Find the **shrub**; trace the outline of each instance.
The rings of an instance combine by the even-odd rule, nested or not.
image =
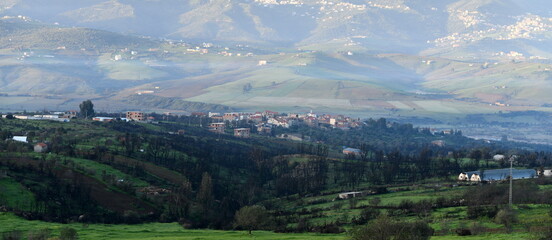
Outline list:
[[[313,231],[324,234],[337,234],[345,232],[345,230],[341,227],[339,226],[335,223],[328,223],[330,224],[325,224],[321,226],[317,226],[312,229]]]
[[[48,239],[51,233],[51,230],[47,229],[42,229],[38,230],[32,231],[28,233],[28,240],[44,240]]]
[[[454,231],[460,236],[467,236],[472,235],[471,230],[464,228],[459,228]]]
[[[410,222],[393,221],[388,216],[380,216],[374,221],[364,226],[353,229],[351,235],[353,240],[370,240],[393,239],[425,240],[430,239],[434,231],[427,223],[422,221]]]
[[[511,231],[514,223],[518,221],[517,217],[517,213],[513,210],[509,208],[506,208],[501,210],[497,213],[495,218],[495,222],[499,224],[503,224],[507,229],[509,231]]]
[[[359,217],[355,219],[353,219],[353,223],[358,225],[365,224],[370,221],[377,218],[380,214],[380,211],[376,209],[372,208],[366,208],[362,210]]]
[[[132,210],[125,210],[123,214],[123,218],[125,222],[125,223],[130,224],[137,224],[141,222],[140,215],[136,212]]]
[[[539,240],[548,240],[552,239],[552,226],[548,226],[544,232],[542,232],[540,237]]]
[[[20,231],[19,231],[15,230],[17,231],[12,231],[3,233],[2,236],[2,240],[18,240],[22,239],[23,233]]]
[[[78,239],[78,234],[76,230],[72,228],[68,227],[62,227],[60,231],[60,239],[63,240],[74,240]]]
[[[378,206],[381,202],[381,199],[379,197],[375,197],[373,199],[372,197],[369,201],[369,204],[374,206]]]
[[[487,228],[482,225],[478,222],[474,222],[470,227],[471,234],[476,235],[478,235],[486,232],[487,230]]]
[[[482,217],[487,217],[491,219],[495,217],[497,214],[499,210],[497,206],[468,206],[467,209],[467,217],[470,219],[476,219]]]

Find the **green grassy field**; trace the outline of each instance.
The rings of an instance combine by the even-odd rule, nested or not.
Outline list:
[[[34,202],[34,195],[29,190],[24,187],[18,182],[11,178],[0,178],[0,197],[3,201],[3,203],[0,202],[0,205],[12,206],[21,209],[25,210],[29,210]]]
[[[112,57],[108,54],[105,54],[99,58],[98,63],[98,67],[103,70],[110,79],[117,80],[128,80],[139,81],[143,80],[163,78],[168,76],[168,74],[162,71],[157,70],[148,66],[139,61],[135,60],[130,60],[114,61],[110,59]]]
[[[27,232],[32,230],[47,229],[52,230],[52,236],[58,236],[60,228],[67,227],[75,228],[81,240],[91,239],[95,240],[104,239],[122,240],[141,239],[191,240],[228,239],[288,239],[307,240],[312,239],[341,240],[347,237],[343,234],[338,235],[332,234],[314,234],[310,233],[300,234],[281,234],[264,231],[253,231],[253,235],[248,235],[247,231],[230,231],[208,230],[192,230],[184,229],[176,223],[156,223],[133,225],[113,225],[95,224],[85,225],[76,223],[72,224],[66,224],[50,223],[38,221],[30,221],[24,220],[9,213],[0,213],[0,232],[6,232],[16,230]]]
[[[270,204],[281,205],[280,209],[293,212],[313,225],[321,225],[334,222],[349,222],[360,216],[363,209],[369,206],[373,206],[373,199],[379,198],[380,213],[394,215],[392,206],[397,206],[405,201],[419,202],[424,200],[449,199],[464,199],[466,191],[478,187],[477,185],[450,187],[432,187],[436,184],[420,184],[407,187],[389,188],[391,192],[384,194],[370,195],[348,200],[338,200],[336,191],[319,196],[290,198],[291,199],[279,199]],[[518,222],[514,224],[512,234],[507,233],[504,225],[496,223],[493,218],[481,217],[473,220],[467,216],[467,206],[453,207],[433,208],[429,216],[423,217],[412,214],[401,214],[395,218],[404,221],[426,220],[435,231],[435,235],[430,239],[458,239],[462,238],[473,239],[536,239],[542,229],[551,223],[552,219],[549,214],[550,208],[545,204],[514,205],[514,208],[518,214]],[[482,232],[475,232],[474,236],[462,237],[456,235],[455,230],[460,228],[477,229],[479,226]],[[540,185],[540,190],[548,190],[550,185]],[[344,229],[351,229],[355,225],[347,225]]]
[[[84,225],[79,223],[63,224],[38,221],[30,221],[22,219],[10,213],[0,213],[0,233],[15,231],[21,231],[25,233],[29,231],[34,231],[42,229],[50,229],[52,236],[58,236],[61,228],[68,227],[75,229],[79,235],[79,239],[115,239],[120,240],[143,239],[191,240],[230,239],[287,239],[308,240],[310,239],[341,240],[350,239],[347,234],[286,233],[277,233],[266,231],[254,231],[251,236],[245,231],[198,230],[185,229],[176,223],[153,223],[133,225],[116,225],[96,224]],[[525,232],[515,232],[510,234],[506,233],[492,233],[470,236],[458,236],[454,235],[438,236],[434,236],[430,239],[437,240],[470,239],[477,240],[500,240],[523,239],[535,239],[536,235]],[[491,223],[482,223],[487,227],[495,227],[498,225]],[[449,227],[454,227],[459,223],[450,223]],[[439,229],[438,224],[431,224],[435,229]],[[521,218],[529,217],[522,215]]]

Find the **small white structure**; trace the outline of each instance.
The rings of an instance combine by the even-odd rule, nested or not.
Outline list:
[[[91,120],[95,121],[104,122],[109,122],[114,120],[114,118],[110,117],[95,117]]]
[[[363,193],[361,192],[344,192],[346,193],[342,193],[338,194],[338,198],[341,199],[345,199],[354,198],[359,196],[363,196]]]
[[[21,142],[28,143],[27,138],[27,136],[13,136],[12,140],[19,142]]]
[[[470,181],[475,182],[481,182],[481,178],[479,174],[475,174],[475,173],[471,175]]]
[[[469,180],[469,176],[465,173],[460,173],[458,177],[458,180],[461,181],[467,181]]]
[[[542,171],[539,170],[537,175],[547,177],[552,177],[552,169],[545,169]]]
[[[505,159],[505,156],[501,154],[497,154],[493,156],[493,160],[496,161],[500,161]]]

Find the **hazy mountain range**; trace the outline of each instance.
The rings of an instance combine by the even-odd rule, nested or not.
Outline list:
[[[5,95],[0,105],[1,109],[66,108],[85,98],[92,98],[105,110],[140,108],[146,110],[184,110],[181,103],[171,107],[167,99],[223,104],[238,109],[276,108],[285,111],[316,109],[320,110],[401,115],[491,113],[502,111],[532,110],[549,111],[551,83],[552,2],[541,0],[337,0],[333,1],[313,0],[147,0],[141,1],[119,0],[52,0],[47,2],[36,0],[7,0],[0,3],[0,75],[0,93]]]

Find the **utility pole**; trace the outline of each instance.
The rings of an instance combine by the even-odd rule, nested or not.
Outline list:
[[[513,176],[513,163],[516,157],[517,157],[516,155],[512,155],[509,159],[510,165],[510,177],[509,194],[509,208],[512,209],[513,202],[512,198],[512,194],[513,188],[512,190]]]

